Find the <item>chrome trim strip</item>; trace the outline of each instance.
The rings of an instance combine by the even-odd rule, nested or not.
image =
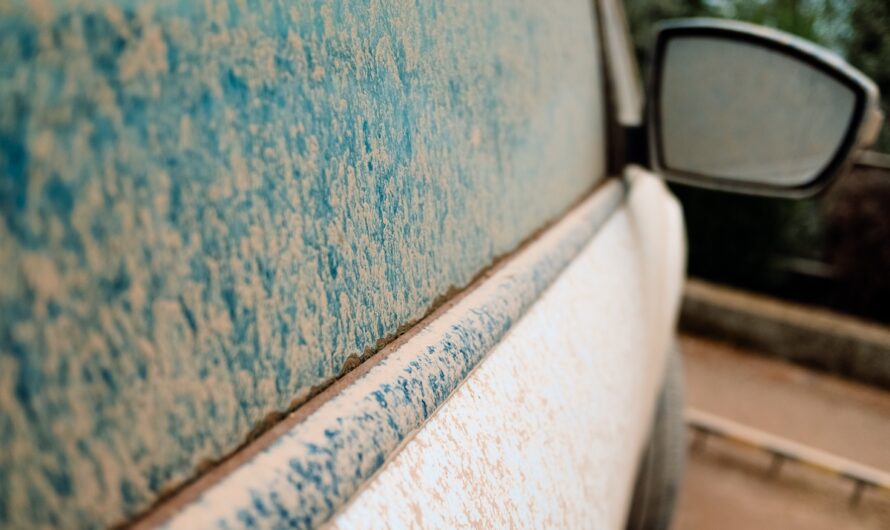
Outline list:
[[[645,100],[638,67],[629,35],[629,31],[622,3],[616,0],[600,0],[603,33],[603,39],[606,45],[605,54],[617,110],[617,121],[624,126],[638,126],[643,124],[643,115]]]

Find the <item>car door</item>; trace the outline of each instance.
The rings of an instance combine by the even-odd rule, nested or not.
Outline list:
[[[623,32],[614,2],[461,2],[444,5],[388,1],[334,5],[247,0],[234,3],[17,3],[3,11],[0,146],[0,316],[0,429],[0,522],[9,527],[140,525],[248,527],[385,524],[592,523],[613,526],[621,522],[669,345],[682,267],[682,224],[677,207],[662,185],[638,167],[626,176],[607,171],[613,96],[625,89],[614,73],[618,52],[603,47],[604,28]]]

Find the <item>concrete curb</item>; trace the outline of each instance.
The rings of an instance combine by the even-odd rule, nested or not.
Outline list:
[[[717,338],[772,356],[834,373],[890,390],[890,329],[825,310],[790,303],[697,280],[689,280],[686,285],[679,326],[684,332]]]

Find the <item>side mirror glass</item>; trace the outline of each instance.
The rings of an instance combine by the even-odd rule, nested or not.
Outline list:
[[[658,34],[648,116],[650,155],[654,168],[670,180],[717,189],[778,196],[802,196],[819,190],[840,172],[856,151],[873,141],[882,120],[878,105],[878,91],[873,82],[827,50],[782,32],[748,24],[720,20],[694,19],[664,25]]]

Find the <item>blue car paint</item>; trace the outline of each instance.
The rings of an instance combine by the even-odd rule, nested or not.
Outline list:
[[[174,514],[160,526],[168,530],[215,527],[221,530],[240,528],[313,528],[325,522],[358,492],[358,488],[383,466],[385,460],[440,407],[550,285],[624,202],[624,186],[614,180],[577,208],[555,228],[501,268],[454,305],[423,324],[417,332],[385,354],[383,359],[338,392],[332,392],[316,410],[292,425],[256,454],[240,454],[238,468],[211,484],[194,486],[201,494],[183,493],[184,503],[175,498],[165,512]],[[158,520],[150,520],[144,527],[153,527]],[[428,476],[421,483],[429,485]]]
[[[127,519],[238,446],[271,415],[291,409],[338,375],[348,361],[372,352],[427,311],[452,288],[465,286],[476,274],[578,200],[600,178],[601,106],[592,15],[587,2],[347,2],[336,4],[251,0],[225,2],[14,0],[0,7],[0,440],[0,527],[101,526]]]

